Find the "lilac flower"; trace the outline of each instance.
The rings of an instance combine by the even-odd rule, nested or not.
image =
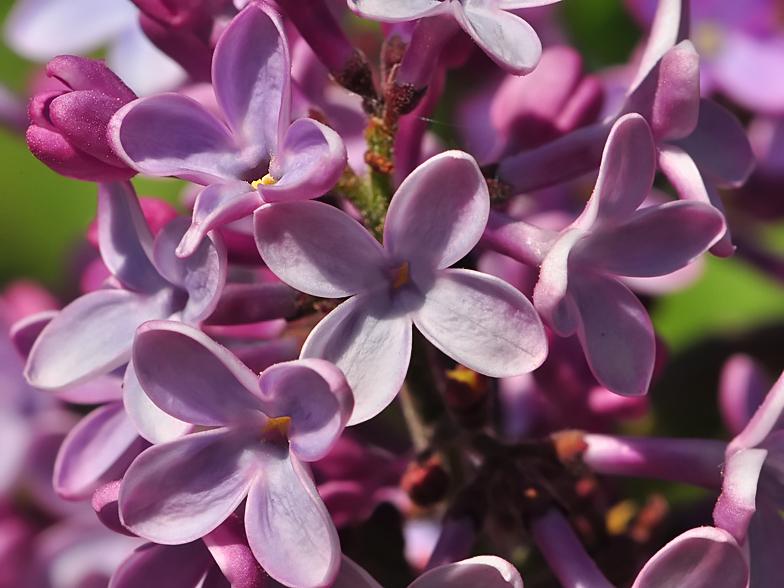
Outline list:
[[[778,551],[769,547],[784,545],[784,520],[781,515],[784,504],[784,375],[782,375],[770,390],[762,403],[743,429],[726,447],[722,493],[713,512],[716,525],[730,532],[740,544],[747,544],[751,569],[751,588],[763,588],[778,583],[784,571],[784,564]],[[738,391],[738,396],[746,396],[746,403],[754,399],[756,388],[753,377]]]
[[[559,233],[533,227],[521,221],[509,223],[498,216],[491,220],[485,242],[525,263],[541,263],[540,277],[534,292],[534,303],[545,323],[562,337],[577,333],[592,371],[600,383],[611,391],[625,395],[640,395],[646,392],[652,376],[655,356],[655,340],[652,325],[641,303],[615,276],[654,276],[667,274],[685,266],[714,243],[724,231],[724,219],[718,211],[699,202],[679,201],[637,210],[651,189],[655,170],[655,148],[649,127],[641,115],[631,114],[623,117],[614,125],[606,144],[594,193],[579,218]]]
[[[348,0],[349,8],[361,17],[384,22],[396,22],[416,20],[428,17],[446,16],[454,19],[491,58],[508,72],[520,75],[528,73],[536,67],[542,52],[541,42],[532,27],[519,17],[505,11],[550,4],[558,0],[400,0],[393,2],[382,0]]]
[[[437,347],[464,366],[496,378],[524,373],[539,367],[546,354],[546,340],[541,321],[528,300],[514,288],[499,279],[469,270],[447,268],[469,253],[481,236],[490,207],[487,186],[474,160],[466,154],[452,150],[429,159],[408,176],[391,200],[385,225],[383,248],[361,225],[340,210],[316,201],[277,203],[262,207],[255,214],[255,236],[263,260],[284,282],[308,294],[325,297],[351,297],[320,322],[307,338],[300,357],[319,357],[333,362],[344,371],[357,400],[350,425],[374,417],[393,400],[403,383],[411,353],[412,323]]]
[[[482,586],[482,588],[523,588],[523,582],[517,569],[510,563],[496,556],[479,556],[437,567],[426,572],[410,584],[408,588],[443,588],[459,586]],[[365,570],[344,555],[339,572],[333,588],[381,588],[380,584],[373,579]]]
[[[685,532],[668,543],[647,562],[635,579],[632,588],[714,588],[747,588],[749,574],[747,562],[741,549],[731,535],[724,530],[712,527],[700,527]],[[583,547],[566,519],[557,510],[550,510],[546,515],[534,520],[531,531],[534,539],[564,588],[613,588]]]
[[[125,162],[139,172],[155,176],[175,176],[209,186],[197,196],[191,227],[176,250],[180,258],[192,255],[207,232],[248,215],[265,202],[314,198],[322,195],[334,185],[346,166],[346,149],[340,137],[329,128],[310,119],[301,119],[290,124],[290,64],[289,51],[280,17],[265,3],[250,3],[226,28],[216,46],[212,67],[213,85],[223,116],[222,120],[191,99],[177,94],[166,94],[138,100],[121,109],[111,121],[109,132],[110,143]]]
[[[339,568],[339,550],[336,530],[303,463],[323,458],[339,438],[353,406],[351,392],[341,371],[326,361],[309,359],[277,364],[257,376],[227,350],[196,329],[177,322],[152,321],[140,327],[134,349],[134,364],[143,389],[157,405],[175,418],[209,429],[155,446],[142,453],[128,469],[120,489],[119,506],[123,524],[138,535],[161,544],[182,544],[198,539],[218,527],[246,498],[245,525],[249,544],[257,560],[272,577],[289,586],[314,587],[329,586]]]

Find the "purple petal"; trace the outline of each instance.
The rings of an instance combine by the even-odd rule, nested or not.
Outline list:
[[[711,527],[702,527],[687,531],[674,539],[652,557],[643,568],[631,588],[664,588],[670,586],[681,588],[713,588],[719,586],[723,588],[746,588],[749,576],[749,568],[742,550],[729,534],[722,530]]]
[[[57,310],[43,310],[24,317],[15,322],[8,331],[15,349],[22,358],[27,358],[36,340],[44,328],[60,312]]]
[[[179,438],[193,429],[193,425],[170,416],[151,401],[139,382],[132,362],[129,362],[122,385],[122,400],[129,419],[139,434],[153,444],[163,443]]]
[[[181,258],[186,258],[192,255],[202,241],[207,232],[248,216],[263,204],[259,193],[246,182],[241,181],[222,184],[214,184],[206,187],[198,194],[194,206],[191,224],[176,249],[176,255]]]
[[[340,569],[332,588],[382,588],[380,584],[374,580],[370,574],[357,564],[343,554],[341,561]]]
[[[719,387],[719,404],[723,420],[731,435],[737,435],[743,430],[763,401],[768,391],[771,387],[768,375],[761,364],[749,356],[741,354],[735,354],[726,361],[721,371]]]
[[[187,299],[180,319],[188,323],[196,323],[206,318],[217,305],[227,274],[227,257],[225,244],[218,234],[202,241],[187,259],[177,257],[175,251],[189,226],[188,219],[183,216],[171,221],[161,229],[155,240],[153,255],[155,267],[165,279],[187,292]]]
[[[248,545],[242,521],[236,515],[232,515],[218,527],[203,538],[203,542],[209,550],[212,557],[218,565],[226,581],[231,583],[231,588],[261,588],[268,585],[267,575],[256,560]]]
[[[458,362],[480,373],[494,377],[509,377],[529,372],[540,366],[547,354],[547,341],[542,323],[532,304],[518,291],[501,279],[474,271],[454,269],[440,271],[432,288],[427,292],[424,304],[413,315],[414,324],[433,344]]]
[[[689,37],[690,19],[689,5],[680,0],[662,0],[658,2],[654,20],[634,81],[630,86],[635,89],[660,60],[665,53],[681,41]]]
[[[263,260],[282,281],[301,291],[312,295],[333,298],[345,297],[389,282],[388,271],[392,269],[384,250],[368,231],[346,213],[320,202],[310,201],[296,201],[270,204],[262,207],[254,215],[254,231],[256,242]]]
[[[108,482],[97,489],[94,493],[91,500],[91,504],[100,522],[109,529],[117,533],[129,536],[135,536],[121,524],[119,514],[118,499],[121,480],[118,479]]]
[[[283,454],[279,459],[271,458],[264,462],[264,475],[257,478],[250,489],[246,509],[246,531],[251,549],[259,562],[272,578],[288,586],[299,588],[313,588],[329,586],[337,575],[340,564],[340,548],[337,532],[308,473],[294,457],[288,458]]]
[[[133,186],[128,182],[99,183],[98,192],[98,235],[101,257],[111,273],[131,290],[152,294],[166,284],[152,263],[153,235],[146,220]]]
[[[421,266],[423,272],[431,273],[432,269],[449,267],[467,254],[478,242],[487,223],[490,204],[486,183],[475,161],[470,155],[457,151],[448,151],[431,158],[414,170],[399,187],[390,204],[384,229],[384,246],[398,264],[408,261],[413,266],[409,269],[414,274],[419,273],[417,268]]]
[[[781,429],[784,422],[784,374],[782,374],[770,390],[764,400],[742,432],[731,441],[728,451],[732,451],[758,446],[775,430]]]
[[[259,383],[261,396],[265,401],[265,413],[272,418],[287,416],[291,418],[288,434],[292,452],[303,461],[315,461],[325,456],[336,442],[353,409],[353,397],[341,369],[326,361],[317,359],[304,359],[275,365],[262,373]]]
[[[202,541],[198,540],[181,545],[158,545],[148,543],[138,548],[122,562],[113,575],[111,582],[112,588],[136,588],[143,586],[150,588],[196,588],[214,562]]]
[[[717,502],[713,513],[715,524],[733,535],[738,542],[744,543],[749,523],[756,510],[756,498],[760,476],[764,462],[769,453],[767,449],[741,449],[728,457],[724,465],[724,480],[721,494]]]
[[[779,506],[771,502],[766,497],[762,496],[757,499],[758,514],[751,519],[748,531],[748,544],[750,548],[749,556],[751,571],[751,577],[750,588],[763,588],[776,585],[784,574],[784,561],[781,557],[779,550],[770,548],[770,546],[784,545],[784,520],[781,515]]]
[[[119,505],[123,524],[138,535],[154,542],[165,544],[180,544],[196,540],[214,529],[234,511],[245,497],[253,479],[258,475],[264,452],[274,449],[268,444],[262,445],[252,430],[219,428],[215,430],[187,435],[181,439],[151,447],[141,454],[131,465],[126,473],[120,490]]]
[[[390,404],[401,388],[410,359],[412,340],[411,321],[408,316],[394,310],[389,299],[378,291],[356,296],[344,302],[323,319],[310,334],[305,342],[300,357],[325,359],[335,364],[343,371],[354,395],[355,406],[352,415],[347,424],[352,425],[372,418]]]
[[[627,396],[638,396],[646,393],[652,376],[655,356],[655,338],[650,320],[642,304],[625,286],[613,278],[590,272],[573,272],[570,276],[569,289],[580,313],[581,321],[577,332],[593,374],[602,385],[615,393]]]
[[[53,481],[56,492],[62,497],[69,500],[79,500],[89,498],[103,481],[119,478],[131,462],[146,446],[125,414],[122,403],[114,402],[96,409],[82,419],[78,425],[68,433],[60,448],[55,464]]]
[[[655,172],[656,152],[650,129],[643,118],[636,114],[629,114],[622,117],[614,124],[606,143],[596,184],[594,191],[584,211],[573,225],[583,229],[598,228],[596,224],[611,225],[625,220],[638,208],[651,190]]]
[[[623,224],[594,233],[574,245],[570,259],[572,263],[584,263],[601,272],[625,276],[644,277],[662,276],[673,272],[685,266],[707,250],[725,232],[724,216],[713,208],[699,202],[679,201],[648,207],[637,211]]]
[[[495,556],[478,556],[455,563],[440,566],[426,572],[410,584],[409,588],[438,588],[446,586],[450,588],[473,588],[479,586],[483,588],[523,588],[523,581],[517,569],[510,563],[505,560]]]
[[[258,413],[265,405],[250,391],[258,389],[257,377],[229,351],[198,330],[181,323],[169,321],[152,321],[140,326],[134,346],[134,369],[142,387],[154,403],[168,414],[188,423],[206,426],[219,426],[234,423],[251,422],[260,423],[264,418]]]
[[[145,174],[155,176],[175,176],[198,183],[206,184],[244,179],[243,175],[260,163],[251,158],[246,160],[239,152],[239,147],[226,125],[197,102],[181,94],[162,94],[132,102],[118,111],[110,122],[107,133],[112,148],[127,165]]]
[[[79,298],[62,310],[44,329],[32,349],[25,370],[26,379],[35,387],[53,390],[68,388],[84,382],[97,375],[104,374],[128,361],[136,329],[143,322],[169,316],[173,308],[169,290],[163,290],[154,296],[145,296],[122,290],[103,290],[90,293]]]
[[[515,15],[496,9],[486,7],[479,3],[463,3],[463,11],[456,10],[456,17],[462,26],[487,55],[507,72],[517,75],[524,75],[533,71],[539,61],[542,51],[542,45],[535,31],[526,21]]]
[[[304,200],[321,196],[327,192],[337,183],[346,167],[347,161],[346,147],[339,135],[329,127],[310,119],[299,119],[289,126],[284,138],[269,167],[269,173],[277,181],[270,185],[260,185],[259,189],[265,202],[275,202],[283,200]]]
[[[290,122],[290,60],[283,26],[279,16],[264,4],[252,3],[231,21],[217,43],[213,59],[212,78],[217,99],[230,127],[241,138],[243,158],[250,164],[246,169],[254,169],[276,151],[279,137]],[[242,178],[248,180],[261,178]]]
[[[673,142],[690,154],[699,168],[719,187],[738,187],[744,184],[754,168],[754,155],[747,135],[737,118],[727,109],[711,100],[701,99],[699,109],[699,118],[695,130],[690,135]]]

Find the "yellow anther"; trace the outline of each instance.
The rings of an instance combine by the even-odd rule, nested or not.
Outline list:
[[[627,530],[629,525],[639,510],[633,500],[624,500],[611,508],[606,515],[606,526],[607,530],[610,535],[619,535],[623,533]]]
[[[404,262],[397,270],[397,276],[393,286],[394,289],[397,289],[409,282],[409,269],[408,262]]]
[[[458,365],[455,369],[446,372],[446,376],[451,379],[465,384],[474,390],[478,389],[480,384],[479,379],[479,375],[474,371],[462,365]]]
[[[292,419],[288,416],[282,416],[284,417],[269,418],[267,425],[263,429],[264,433],[270,432],[277,429],[281,436],[286,436],[289,425]]]
[[[259,185],[273,185],[278,181],[268,173],[262,178],[258,180],[251,182],[251,186],[255,189],[253,190],[258,189]]]

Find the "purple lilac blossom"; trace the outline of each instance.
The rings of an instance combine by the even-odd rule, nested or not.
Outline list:
[[[328,127],[310,119],[290,120],[290,60],[288,46],[280,17],[266,4],[253,2],[231,21],[216,45],[212,67],[213,86],[224,118],[217,117],[193,100],[179,94],[165,94],[138,100],[121,109],[111,121],[108,135],[111,144],[122,160],[141,173],[156,176],[174,176],[208,186],[196,198],[192,223],[177,249],[179,257],[191,256],[208,231],[247,216],[266,202],[315,198],[327,192],[339,178],[346,166],[346,149],[340,137]]]
[[[323,360],[308,359],[276,364],[258,376],[227,350],[201,332],[179,322],[151,321],[140,327],[134,347],[134,365],[143,388],[157,406],[178,419],[207,429],[170,442],[158,444],[141,454],[128,469],[120,488],[119,507],[123,524],[138,535],[162,544],[183,544],[199,538],[216,529],[245,499],[245,530],[253,555],[273,578],[289,586],[304,588],[329,586],[338,572],[340,551],[336,529],[320,499],[304,462],[323,458],[339,438],[353,406],[352,394],[340,369]]]
[[[491,58],[508,72],[520,75],[528,74],[536,67],[542,52],[541,42],[532,27],[525,21],[507,10],[539,6],[552,3],[558,0],[400,0],[393,2],[382,0],[348,0],[349,8],[361,17],[384,22],[400,22],[442,16],[454,19]]]
[[[384,246],[380,245],[365,228],[343,212],[320,202],[307,201],[269,204],[255,212],[255,234],[260,253],[270,269],[286,283],[311,295],[334,298],[352,296],[320,322],[307,338],[300,357],[319,357],[333,362],[344,371],[357,400],[350,425],[374,417],[394,399],[402,385],[410,359],[413,324],[438,348],[460,363],[485,375],[503,377],[533,371],[546,357],[546,339],[541,322],[528,299],[504,281],[472,270],[446,269],[473,250],[484,229],[490,205],[487,186],[473,158],[463,152],[449,151],[429,159],[408,176],[391,200],[384,229]]]
[[[655,148],[650,129],[641,115],[628,114],[615,123],[606,144],[595,189],[581,216],[565,229],[557,233],[512,220],[496,212],[491,218],[483,239],[486,244],[524,263],[541,265],[539,280],[534,291],[534,304],[547,325],[562,337],[577,333],[592,371],[599,383],[611,391],[624,395],[646,394],[653,373],[656,346],[653,328],[644,306],[615,276],[649,277],[668,274],[686,265],[717,241],[725,230],[723,215],[701,202],[679,201],[637,210],[651,189],[655,170]]]

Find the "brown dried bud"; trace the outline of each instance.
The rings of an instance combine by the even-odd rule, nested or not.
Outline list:
[[[446,494],[449,484],[449,477],[439,455],[432,455],[425,459],[421,458],[411,463],[401,479],[401,486],[415,504],[424,507],[432,505],[443,499]]]

